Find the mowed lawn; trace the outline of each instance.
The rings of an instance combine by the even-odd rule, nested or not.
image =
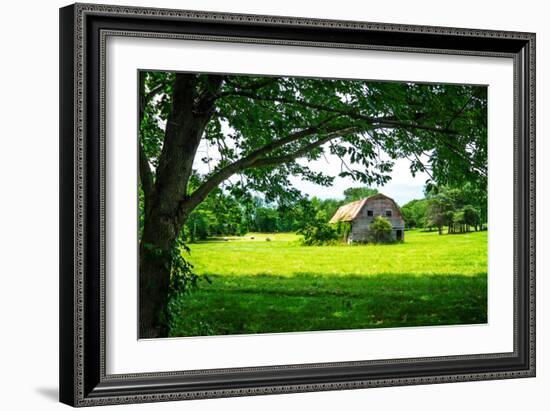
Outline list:
[[[198,274],[208,274],[212,284],[202,280],[198,289],[171,302],[172,319],[171,336],[218,335],[368,328],[487,323],[487,231],[439,236],[436,232],[406,231],[404,243],[385,245],[300,246],[298,236],[291,234],[268,234],[250,233],[243,237],[214,240],[190,245],[191,254],[186,256],[194,265]]]

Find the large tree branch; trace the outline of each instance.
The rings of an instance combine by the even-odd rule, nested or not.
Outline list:
[[[216,75],[208,75],[205,81],[206,87],[205,89],[198,97],[196,105],[196,109],[198,113],[207,113],[213,110],[214,106],[214,102],[221,86],[222,86],[223,82],[228,80],[228,76]]]
[[[477,164],[467,155],[465,151],[456,146],[449,141],[445,140],[441,140],[441,143],[449,150],[454,154],[459,157],[471,166],[473,170],[485,177],[487,177],[487,166],[483,164]],[[430,138],[436,145],[438,141],[434,136],[427,134],[428,138]]]
[[[326,125],[336,117],[332,116],[315,125],[302,130],[297,131],[288,135],[287,137],[281,138],[265,145],[249,154],[243,159],[249,162],[257,159],[272,152],[277,149],[311,135],[332,132],[342,129],[342,127],[332,126],[328,126]]]
[[[470,165],[471,168],[482,176],[487,177],[487,169],[486,165],[481,164],[476,164],[464,151],[457,147],[448,140],[439,140],[434,136],[428,133],[426,133],[423,137],[430,139],[436,146],[439,142],[447,149]],[[410,137],[411,136],[410,131],[408,131]],[[412,154],[416,155],[415,153]]]
[[[220,92],[212,93],[205,102],[208,104],[214,104],[215,101],[223,97],[234,95],[234,91],[242,91],[247,92],[256,91],[272,84],[276,83],[281,79],[278,77],[272,77],[266,78],[262,80],[256,81],[252,81],[247,84],[239,84],[232,81],[231,76],[224,76],[224,81],[231,86],[235,87],[235,90]]]
[[[262,88],[272,84],[276,83],[281,79],[278,77],[269,77],[258,81],[247,83],[249,84],[242,84],[236,83],[228,79],[228,84],[230,84],[240,91],[246,90],[249,91],[256,91]],[[230,95],[231,91],[226,92],[218,94],[217,97],[221,97],[225,95]]]
[[[446,127],[437,127],[420,124],[397,120],[393,117],[374,117],[361,114],[354,110],[341,108],[332,107],[320,104],[312,103],[303,100],[280,97],[269,97],[261,96],[245,91],[236,90],[219,96],[238,96],[260,101],[268,101],[289,104],[301,105],[300,106],[326,112],[335,113],[346,116],[352,119],[365,121],[376,126],[390,128],[403,128],[437,132],[452,135],[458,135],[459,133]]]
[[[398,128],[412,130],[418,130],[434,132],[440,133],[448,135],[459,135],[459,133],[455,131],[445,128],[430,126],[408,122],[401,121],[388,118],[382,119],[374,122],[378,127],[387,128]]]
[[[198,188],[182,202],[181,213],[187,214],[203,201],[210,192],[221,183],[233,175],[245,169],[271,166],[286,163],[305,155],[313,149],[337,137],[354,132],[359,130],[355,127],[349,127],[330,130],[317,140],[302,147],[290,154],[282,156],[269,157],[269,154],[282,147],[287,144],[294,142],[302,138],[320,133],[320,127],[316,126],[290,134],[289,136],[282,138],[270,143],[240,159],[224,167],[213,174]]]
[[[473,96],[470,96],[461,108],[461,109],[454,114],[448,122],[446,126],[447,129],[449,129],[454,121],[460,117],[466,109],[470,103],[473,99]]]
[[[355,128],[351,127],[349,128],[330,133],[315,141],[302,147],[294,152],[286,155],[273,157],[267,157],[259,159],[252,163],[248,168],[255,168],[279,165],[293,161],[308,154],[313,150],[334,139],[358,130]]]

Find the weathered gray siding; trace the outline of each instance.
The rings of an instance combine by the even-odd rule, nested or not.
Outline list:
[[[397,235],[397,231],[401,230],[401,239],[404,239],[404,222],[399,211],[396,207],[394,202],[386,198],[374,198],[368,200],[355,219],[352,223],[350,239],[352,241],[365,242],[368,238],[368,231],[369,225],[376,216],[383,216],[389,220],[393,227],[392,234],[393,239],[395,240]],[[390,210],[392,214],[390,218],[386,216],[386,210]],[[367,215],[369,210],[373,212],[372,216]]]

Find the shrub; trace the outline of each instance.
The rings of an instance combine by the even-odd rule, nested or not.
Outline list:
[[[302,244],[310,246],[311,245],[324,245],[333,244],[337,242],[340,236],[336,228],[328,224],[321,220],[314,220],[303,228],[297,232],[305,237],[302,239]]]
[[[369,226],[369,242],[380,243],[390,242],[392,239],[391,235],[392,231],[392,226],[388,219],[381,216],[377,216]]]

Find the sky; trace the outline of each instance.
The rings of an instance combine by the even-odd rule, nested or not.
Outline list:
[[[392,198],[401,206],[414,199],[420,199],[425,197],[423,191],[426,180],[429,178],[427,174],[418,172],[415,177],[412,176],[409,167],[409,160],[405,159],[400,159],[395,161],[390,181],[383,186],[373,186],[380,192]],[[325,187],[303,180],[298,177],[291,177],[290,179],[294,186],[303,193],[323,199],[330,198],[335,198],[340,199],[344,197],[343,191],[350,187],[360,187],[365,185],[355,181],[349,177],[336,177],[331,187]],[[334,155],[326,154],[324,158],[309,163],[310,168],[315,171],[322,171],[327,174],[333,176],[338,176],[340,169],[340,159]]]
[[[319,160],[306,162],[313,171],[322,171],[328,175],[336,177],[332,186],[325,187],[304,180],[300,177],[291,176],[290,180],[294,187],[310,197],[314,196],[323,199],[331,198],[344,199],[343,191],[350,187],[359,187],[365,185],[355,181],[350,177],[339,177],[341,162],[337,156],[327,152]],[[390,181],[381,187],[375,186],[380,192],[392,198],[401,206],[414,199],[420,199],[424,197],[423,190],[425,183],[429,178],[427,174],[419,172],[413,177],[409,169],[409,159],[400,159],[395,161]],[[209,166],[199,160],[204,157],[209,157],[214,165],[217,161],[219,155],[214,147],[208,146],[204,139],[198,149],[193,167],[201,174],[209,173]],[[300,163],[305,164],[305,160],[299,160]]]

